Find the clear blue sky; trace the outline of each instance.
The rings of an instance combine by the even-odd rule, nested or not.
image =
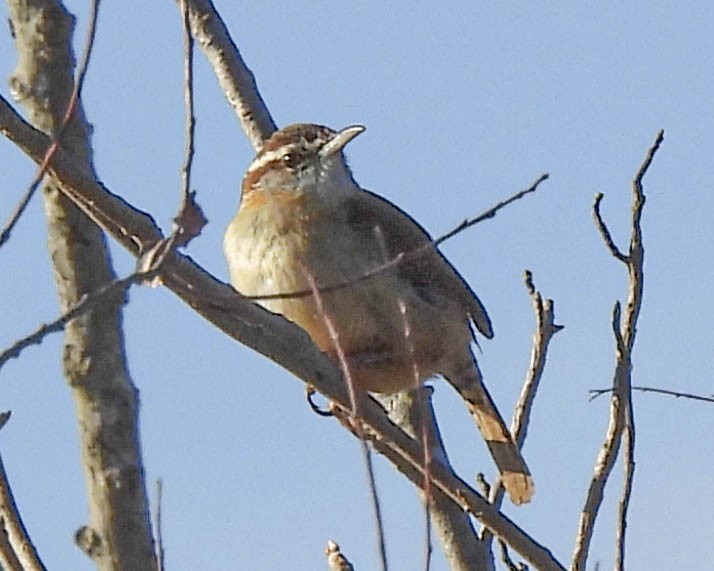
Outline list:
[[[714,132],[714,5],[706,2],[677,3],[459,2],[430,3],[218,1],[219,7],[279,125],[305,120],[340,127],[361,122],[368,130],[347,149],[357,180],[403,207],[433,233],[440,234],[548,172],[552,175],[541,191],[448,243],[443,249],[481,296],[494,322],[496,339],[483,343],[482,369],[503,414],[510,415],[528,363],[534,316],[520,276],[527,267],[544,295],[555,298],[557,319],[566,328],[554,339],[525,450],[538,486],[533,505],[506,511],[567,564],[579,514],[607,421],[607,399],[588,402],[588,389],[610,384],[614,360],[610,320],[613,303],[627,294],[624,268],[609,255],[591,221],[593,194],[605,192],[604,214],[620,246],[627,246],[631,180],[658,129],[666,128],[666,140],[645,181],[646,290],[635,352],[634,383],[712,394],[712,328]],[[125,314],[130,369],[142,395],[141,425],[148,482],[162,476],[165,483],[164,526],[168,568],[175,571],[194,569],[322,569],[325,541],[334,538],[362,571],[377,567],[371,511],[358,444],[332,421],[316,417],[304,404],[303,385],[277,366],[223,336],[164,289],[133,289]],[[178,203],[183,141],[182,49],[179,14],[173,2],[103,3],[96,48],[83,99],[93,126],[97,173],[109,188],[152,215],[167,230]],[[13,409],[12,421],[0,434],[0,447],[24,518],[49,569],[92,569],[71,540],[87,513],[72,403],[61,374],[61,337],[55,335],[4,368],[0,377],[0,409]],[[703,569],[714,559],[711,537],[714,529],[714,407],[702,403],[636,394],[637,470],[629,523],[628,569]],[[200,52],[196,65],[197,143],[193,182],[210,223],[188,253],[222,279],[228,279],[220,247],[223,231],[237,204],[240,179],[253,154]],[[36,199],[1,254],[0,347],[57,316],[58,309],[46,253],[42,202]],[[378,460],[379,486],[386,516],[388,547],[393,570],[415,570],[422,555],[422,513],[414,491],[387,463]],[[460,401],[438,380],[436,404],[450,454],[460,474],[471,482],[477,471],[494,472],[485,448]],[[4,140],[0,140],[3,221],[34,174],[34,166]],[[611,568],[620,468],[607,491],[589,562]],[[7,78],[17,61],[7,28],[0,36],[0,76]],[[122,276],[134,268],[130,255],[114,247],[115,266]],[[78,46],[86,23],[85,2],[70,1],[67,6],[79,16]],[[446,569],[438,554],[433,569]]]

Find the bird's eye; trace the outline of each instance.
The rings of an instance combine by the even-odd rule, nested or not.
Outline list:
[[[282,157],[282,161],[287,167],[292,168],[297,164],[297,157],[295,154],[291,153],[285,153]]]

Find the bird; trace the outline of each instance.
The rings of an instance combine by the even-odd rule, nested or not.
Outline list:
[[[366,129],[358,124],[338,131],[322,125],[299,123],[275,131],[263,144],[243,177],[238,211],[227,227],[223,244],[232,286],[242,295],[252,297],[267,310],[281,315],[304,329],[317,347],[337,363],[344,358],[354,390],[383,394],[407,390],[435,376],[442,375],[462,397],[481,434],[500,473],[501,480],[513,504],[529,503],[536,489],[528,467],[484,383],[472,349],[476,331],[488,339],[493,337],[492,323],[479,297],[433,243],[429,234],[413,218],[385,198],[361,187],[355,180],[344,153],[345,146]]]

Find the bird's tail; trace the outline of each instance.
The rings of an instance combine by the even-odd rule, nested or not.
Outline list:
[[[486,443],[500,473],[502,483],[512,502],[518,505],[530,502],[535,490],[535,486],[526,463],[510,432],[482,381],[482,377],[475,360],[471,359],[463,366],[444,375],[460,394],[465,401],[469,410],[477,425],[480,432]]]

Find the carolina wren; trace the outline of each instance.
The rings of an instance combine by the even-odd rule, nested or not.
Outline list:
[[[343,155],[343,147],[365,129],[357,125],[338,132],[314,124],[297,124],[278,130],[267,140],[244,175],[239,211],[227,228],[223,244],[233,286],[246,297],[304,291],[316,286],[322,306],[319,311],[315,296],[260,300],[262,307],[282,315],[302,327],[320,349],[337,361],[335,337],[339,342],[356,389],[388,394],[415,387],[415,370],[420,382],[441,373],[463,397],[494,459],[511,500],[518,505],[530,501],[535,488],[526,464],[484,384],[471,349],[474,327],[487,338],[493,337],[491,321],[476,294],[437,249],[430,248],[366,279],[359,279],[402,253],[410,252],[430,242],[430,236],[416,221],[389,201],[357,185]],[[331,335],[324,318],[328,315],[337,335]],[[348,283],[345,287],[328,287]]]

